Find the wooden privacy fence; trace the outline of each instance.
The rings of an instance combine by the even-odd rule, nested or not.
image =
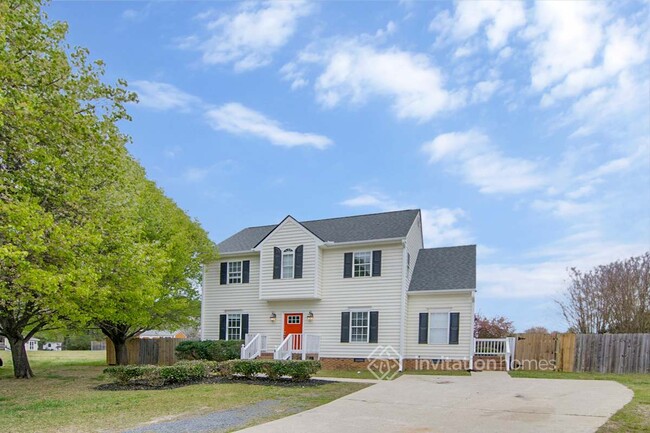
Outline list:
[[[552,335],[548,334],[518,334],[514,362],[516,369],[527,370],[558,370],[568,372],[635,373],[650,373],[650,334],[573,334],[569,333]]]
[[[178,361],[175,354],[175,349],[184,339],[171,338],[145,339],[133,338],[127,342],[128,364],[136,364],[171,365]],[[107,339],[106,344],[106,360],[109,365],[116,365],[115,349],[111,341]]]

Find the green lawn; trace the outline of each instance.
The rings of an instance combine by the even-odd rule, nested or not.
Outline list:
[[[145,422],[199,414],[248,405],[265,400],[273,399],[280,402],[271,418],[278,418],[323,404],[368,386],[360,383],[333,383],[315,387],[286,387],[243,384],[215,384],[193,385],[174,389],[142,391],[96,391],[93,387],[110,381],[103,374],[105,352],[80,351],[46,352],[29,353],[36,378],[28,380],[13,380],[10,352],[0,353],[6,365],[0,369],[0,417],[3,433],[54,432],[68,433],[95,432],[118,432]]]
[[[510,376],[517,377],[557,379],[614,380],[630,388],[634,393],[633,400],[611,417],[609,421],[598,430],[598,433],[621,433],[650,432],[650,374],[616,374],[582,373],[546,372],[532,371],[511,371]]]

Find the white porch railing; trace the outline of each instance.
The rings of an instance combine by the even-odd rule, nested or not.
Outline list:
[[[241,348],[241,353],[240,355],[241,359],[254,359],[261,355],[262,351],[266,349],[266,336],[258,333],[253,335],[249,334],[246,334],[245,339],[245,344]]]
[[[286,360],[291,358],[292,354],[293,340],[294,334],[288,334],[287,336],[274,352],[274,359],[279,360]]]
[[[504,356],[506,363],[506,371],[510,371],[514,357],[514,352],[516,341],[516,337],[508,337],[506,338],[476,339],[474,339],[474,355],[483,356]]]
[[[287,336],[274,352],[274,359],[286,360],[291,358],[293,354],[300,354],[302,359],[305,360],[308,354],[315,354],[319,357],[320,349],[320,336],[313,334],[288,334]]]

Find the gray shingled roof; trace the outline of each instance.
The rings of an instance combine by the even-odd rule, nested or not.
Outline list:
[[[413,210],[407,210],[355,216],[317,220],[307,221],[300,221],[306,228],[324,241],[343,242],[397,238],[405,237],[419,211],[417,208]],[[274,229],[277,225],[262,226],[246,228],[218,244],[220,252],[225,253],[248,251],[252,249]]]
[[[409,288],[409,291],[438,290],[467,289],[476,289],[476,245],[463,246],[426,249],[421,249],[418,254]]]

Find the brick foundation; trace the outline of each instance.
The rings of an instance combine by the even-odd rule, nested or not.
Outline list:
[[[404,370],[465,370],[469,369],[469,360],[447,360],[435,362],[425,359],[403,359],[403,366]],[[320,361],[324,370],[362,370],[368,367],[370,360],[362,358],[348,358],[321,358]]]

